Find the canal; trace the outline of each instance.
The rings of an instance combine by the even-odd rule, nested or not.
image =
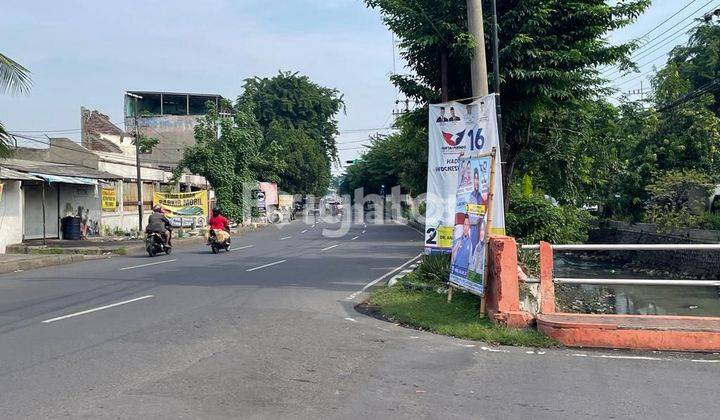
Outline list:
[[[720,317],[720,287],[658,286],[614,285],[609,286],[591,285],[566,285],[557,285],[559,305],[565,310],[576,312],[593,312],[627,314],[710,316]],[[673,278],[669,275],[655,272],[651,274],[639,272],[609,261],[589,260],[573,254],[557,252],[554,259],[554,277],[597,278],[650,278],[654,279]]]

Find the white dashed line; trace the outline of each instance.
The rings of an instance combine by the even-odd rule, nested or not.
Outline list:
[[[229,250],[231,251],[236,251],[245,249],[253,247],[254,245],[250,244],[252,245],[247,245],[238,247],[234,247]]]
[[[348,321],[355,322],[359,322],[356,319],[348,317],[343,318]]]
[[[407,265],[411,263],[425,254],[421,253],[407,261],[398,267],[386,273],[380,277],[372,281],[366,285],[360,290],[353,293],[344,299],[349,301],[354,299],[360,294],[364,292],[368,289],[389,276],[402,269]]]
[[[703,363],[720,363],[720,360],[716,360],[700,359],[693,359],[690,361],[694,362]]]
[[[127,270],[146,267],[151,266],[168,263],[177,261],[177,259],[171,259],[169,260],[164,260],[151,263],[144,264],[128,267],[121,268],[118,270],[124,271],[122,270]]]
[[[288,236],[280,238],[281,242],[283,240],[286,240],[292,238],[292,236]]]
[[[301,234],[304,233],[305,233],[309,230],[306,229],[304,230],[303,231],[302,229]]]
[[[339,244],[334,244],[336,245],[332,245],[321,249],[321,251],[325,251],[339,246]]]
[[[351,241],[353,241],[357,239],[358,239],[359,236],[354,236],[356,237],[351,238]]]
[[[49,323],[78,316],[107,309],[118,306],[150,298],[154,297],[152,294],[116,303],[103,306],[87,310],[66,315],[42,321],[42,323]]]
[[[276,265],[282,263],[286,262],[288,260],[281,260],[263,265],[256,267],[245,270],[248,272],[250,272],[264,268]]]

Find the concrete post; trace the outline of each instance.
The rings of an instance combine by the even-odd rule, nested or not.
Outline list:
[[[540,314],[550,314],[555,313],[556,309],[555,300],[555,295],[553,279],[553,253],[552,246],[546,242],[541,242],[539,254],[540,260]]]

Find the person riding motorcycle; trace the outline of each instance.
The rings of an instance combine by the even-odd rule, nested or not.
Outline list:
[[[146,228],[146,233],[157,233],[161,235],[167,247],[172,247],[171,242],[171,232],[172,226],[170,221],[163,213],[161,206],[157,205],[153,207],[153,212],[148,219],[148,224]]]
[[[210,228],[214,233],[218,242],[223,243],[230,238],[229,230],[230,232],[230,227],[228,219],[223,216],[220,208],[216,207],[212,211],[213,215],[208,222]]]

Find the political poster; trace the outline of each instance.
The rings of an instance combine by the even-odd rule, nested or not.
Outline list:
[[[504,234],[505,228],[500,148],[498,134],[494,95],[487,95],[468,104],[457,102],[434,104],[429,106],[427,199],[426,207],[425,248],[427,253],[440,252],[451,252],[455,222],[456,194],[460,158],[474,157],[490,153],[493,147],[496,148],[493,214],[493,225],[490,232]]]
[[[165,214],[170,220],[173,226],[178,227],[182,226],[186,227],[194,225],[200,227],[205,226],[208,216],[208,210],[207,191],[201,189],[200,191],[181,193],[172,193],[154,192],[153,197],[153,205],[159,205]]]
[[[117,209],[117,194],[115,188],[111,188],[107,187],[108,188],[102,188],[101,195],[101,205],[102,211],[107,212],[115,212]]]
[[[490,168],[492,161],[489,156],[473,158],[459,158],[459,169],[457,173],[454,224],[451,255],[451,265],[450,282],[458,287],[480,296],[484,293],[483,281],[485,265],[485,245],[484,240],[487,223],[487,213],[489,192]]]

